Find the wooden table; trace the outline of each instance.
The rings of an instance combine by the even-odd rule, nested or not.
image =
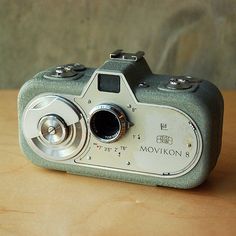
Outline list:
[[[230,91],[224,92],[225,104],[225,113],[223,139],[223,147],[220,160],[207,182],[195,189],[189,190],[182,190],[160,187],[152,187],[71,175],[61,172],[48,170],[34,166],[23,155],[20,151],[18,144],[16,99],[17,99],[17,91],[0,91],[0,204],[0,235],[112,235],[194,235],[198,236],[205,235],[236,235],[236,104],[236,91]]]

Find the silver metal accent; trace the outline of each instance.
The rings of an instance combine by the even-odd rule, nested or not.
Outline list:
[[[79,72],[86,70],[86,67],[82,64],[76,63],[73,63],[65,65],[65,67],[69,67],[74,70],[74,71]]]
[[[82,72],[87,69],[86,68],[84,65],[77,63],[68,64],[59,66],[55,68],[55,70],[48,72],[45,75],[44,73],[44,77],[48,79],[59,80],[64,80],[62,79],[70,80],[74,80],[79,78],[84,75],[83,74]]]
[[[43,117],[39,122],[38,128],[41,140],[46,144],[56,145],[60,144],[64,141],[65,141],[68,136],[68,129],[65,123],[62,118],[61,118],[56,115],[47,115]]]
[[[52,72],[51,76],[57,78],[63,78],[72,77],[78,74],[79,73],[75,71],[72,66],[68,66],[66,65],[64,66],[60,66],[56,67],[55,71],[53,72]]]
[[[142,82],[140,83],[139,83],[138,87],[143,88],[148,88],[149,86],[146,82]]]
[[[188,122],[190,126],[193,130],[197,130],[196,129],[194,125],[191,121]]]
[[[85,119],[79,109],[73,103],[62,97],[51,95],[53,96],[41,96],[34,99],[27,105],[23,114],[23,132],[27,142],[34,152],[43,158],[58,161],[69,159],[81,152],[85,145],[87,138],[87,128]]]
[[[168,85],[167,83],[167,88],[171,89],[176,90],[188,89],[192,87],[192,86],[191,82],[187,79],[185,78],[187,77],[174,77],[170,79]]]
[[[119,49],[115,51],[110,54],[110,59],[115,59],[129,61],[137,61],[141,59],[144,55],[145,53],[143,51],[139,51],[135,53],[127,53],[123,52],[123,50],[121,49]]]
[[[201,79],[194,78],[191,76],[184,76],[188,81],[189,79],[189,81],[192,85],[201,83],[203,80]]]
[[[100,104],[92,109],[90,113],[89,123],[90,127],[90,130],[95,137],[100,141],[106,143],[111,143],[116,141],[121,138],[125,134],[127,130],[130,126],[128,121],[127,120],[126,116],[122,110],[118,106],[111,104]],[[98,134],[98,132],[96,132],[96,128],[94,123],[95,121],[94,120],[99,112],[106,112],[112,114],[118,123],[118,125],[117,132],[109,136],[109,135],[105,138]]]
[[[96,98],[96,104],[102,104],[106,101],[111,101],[122,108],[129,118],[135,125],[121,138],[116,142],[105,144],[103,143],[93,135],[90,136],[90,150],[82,156],[92,156],[92,160],[88,160],[79,155],[75,159],[74,164],[79,166],[79,168],[88,167],[97,169],[110,170],[118,172],[124,172],[164,178],[174,178],[184,175],[193,169],[201,158],[203,147],[201,133],[197,125],[188,114],[176,108],[170,106],[158,105],[147,103],[142,103],[137,101],[125,78],[122,74],[117,73],[120,77],[120,93],[118,97],[117,94],[104,93],[102,97],[97,88],[97,75],[100,74],[96,72],[88,85],[85,89],[83,95],[74,99],[76,103],[83,107],[86,114],[90,114],[94,107],[92,104],[88,105],[87,101],[92,98]],[[167,135],[173,138],[173,144],[157,143],[156,140],[158,135]],[[190,121],[194,125],[196,129],[192,129],[188,122]],[[130,161],[131,165],[127,166],[126,161]],[[166,83],[162,86],[167,90],[171,91],[166,88]],[[194,84],[190,90],[196,88]],[[172,90],[181,92],[185,90]],[[137,109],[132,113],[132,108]],[[162,129],[164,123],[166,128]],[[163,173],[170,173],[164,176]],[[126,107],[130,104],[131,108]],[[138,139],[139,134],[142,138]],[[192,146],[188,147],[189,142]],[[115,72],[109,72],[111,75]]]

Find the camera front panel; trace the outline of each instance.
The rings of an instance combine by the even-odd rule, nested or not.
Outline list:
[[[174,178],[188,173],[199,161],[202,151],[202,140],[200,132],[194,120],[184,112],[173,107],[141,103],[137,101],[123,74],[119,73],[110,73],[97,70],[91,78],[80,97],[67,94],[56,94],[44,93],[31,100],[24,110],[23,119],[23,130],[25,138],[32,150],[42,158],[55,163],[61,163],[81,167],[86,167],[138,174],[166,178]],[[29,123],[34,124],[28,128]]]

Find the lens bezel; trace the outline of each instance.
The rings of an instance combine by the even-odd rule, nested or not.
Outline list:
[[[127,121],[125,113],[123,112],[121,108],[116,105],[112,104],[101,104],[92,109],[90,113],[89,123],[89,127],[92,134],[100,141],[106,143],[111,143],[116,141],[122,137],[126,132],[127,128]],[[97,117],[98,113],[100,116],[102,111],[103,112],[109,113],[109,117],[111,114],[115,117],[114,118],[118,125],[117,130],[114,134],[108,135],[105,134],[105,130],[104,129],[101,133],[101,129],[100,126],[98,130],[97,126],[98,124],[100,125],[103,123],[99,121],[99,123],[95,124]],[[112,122],[107,122],[110,123]]]

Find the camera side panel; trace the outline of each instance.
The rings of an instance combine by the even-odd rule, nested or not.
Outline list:
[[[201,158],[195,167],[188,173],[184,176],[176,178],[176,183],[185,182],[185,184],[193,187],[198,185],[206,179],[215,165],[219,156],[221,148],[224,105],[223,98],[217,87],[208,81],[204,80],[196,80],[200,81],[192,88],[185,90],[179,90],[163,89],[163,86],[168,84],[172,77],[165,75],[154,75],[147,78],[144,82],[149,85],[147,88],[133,87],[134,94],[135,94],[138,101],[153,104],[159,104],[176,107],[190,116],[195,121],[199,128],[203,142],[203,146]],[[197,81],[193,79],[194,82]]]

